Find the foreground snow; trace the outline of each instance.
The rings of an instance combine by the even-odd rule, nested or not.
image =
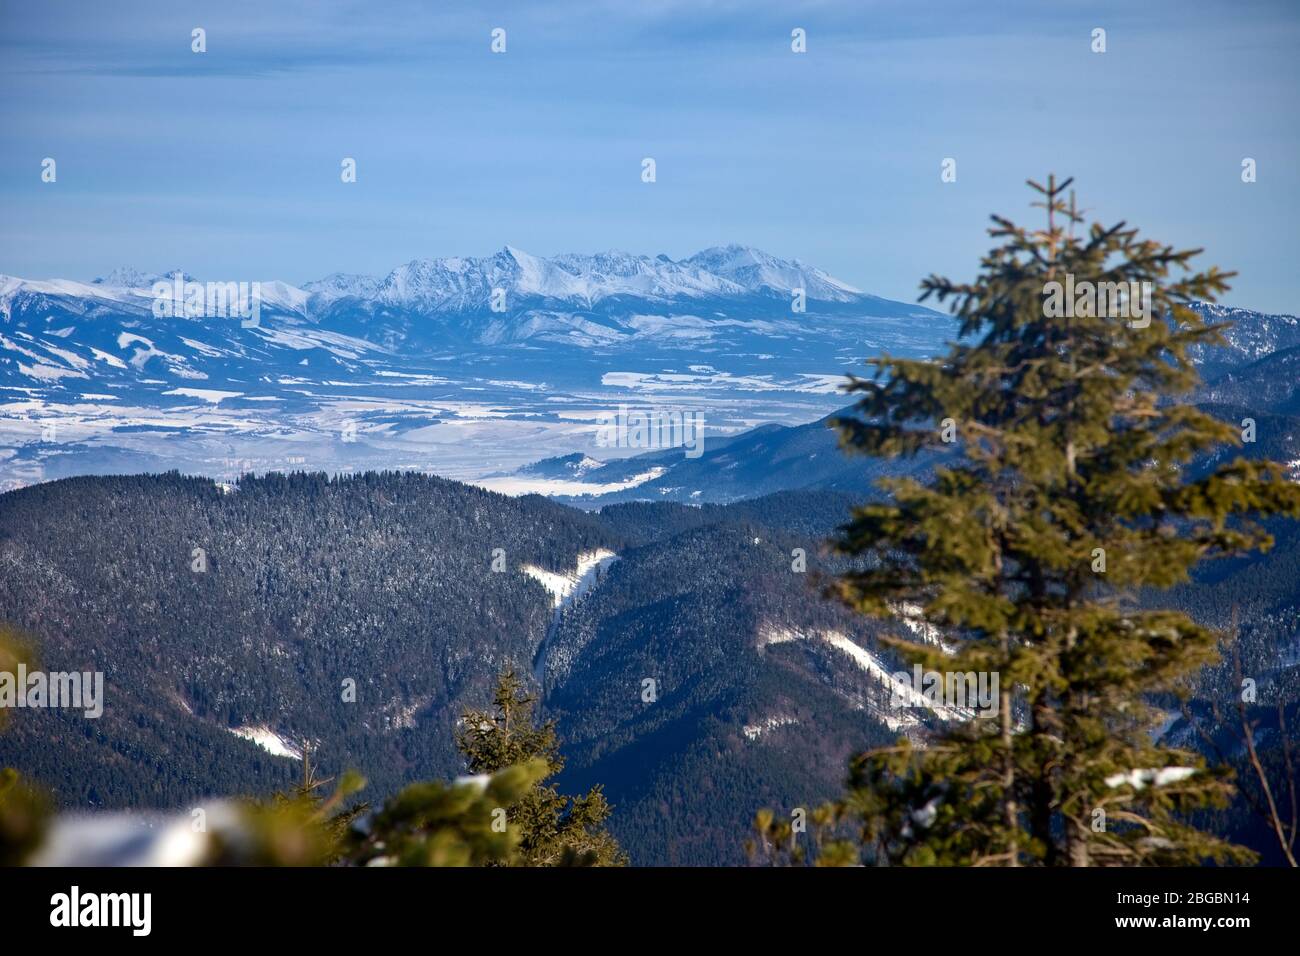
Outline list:
[[[239,814],[234,804],[226,801],[213,801],[191,811],[171,814],[146,814],[115,812],[86,815],[64,815],[56,818],[45,841],[31,861],[33,866],[73,866],[182,867],[199,865],[209,856],[216,839],[238,837],[240,829]]]

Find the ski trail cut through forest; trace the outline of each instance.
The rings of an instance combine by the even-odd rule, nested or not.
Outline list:
[[[538,684],[544,688],[545,668],[550,645],[564,610],[584,598],[595,584],[600,574],[619,558],[617,554],[604,548],[578,555],[575,571],[561,574],[531,565],[522,565],[521,571],[538,581],[551,594],[554,611],[536,658],[533,672]]]

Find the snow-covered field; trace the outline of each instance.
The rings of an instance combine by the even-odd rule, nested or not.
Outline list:
[[[928,354],[952,330],[949,320],[925,309],[868,296],[804,263],[730,245],[679,260],[615,253],[537,257],[510,246],[491,256],[414,260],[383,276],[334,275],[298,286],[280,281],[261,281],[259,320],[248,324],[238,315],[188,314],[172,278],[122,269],[94,282],[0,278],[0,489],[74,474],[175,469],[230,481],[240,472],[299,469],[341,472],[371,468],[414,469],[470,480],[513,493],[569,494],[563,485],[500,480],[519,466],[545,457],[594,450],[598,417],[618,407],[687,409],[704,417],[706,438],[724,436],[767,422],[794,424],[815,420],[844,403],[838,389],[844,373],[883,347],[897,354]],[[634,454],[636,449],[608,449],[602,460]]]

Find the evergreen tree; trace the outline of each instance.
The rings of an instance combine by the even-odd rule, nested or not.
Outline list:
[[[512,806],[532,790],[549,771],[544,761],[539,759],[508,767],[478,779],[462,779],[448,784],[437,781],[414,783],[389,800],[363,829],[354,829],[346,861],[354,865],[447,866],[527,865],[521,850],[521,827],[500,818],[502,806]]]
[[[599,784],[584,795],[570,799],[545,782],[564,768],[553,721],[535,727],[531,716],[535,699],[523,692],[523,683],[511,668],[499,676],[493,697],[493,711],[466,711],[456,742],[473,774],[494,773],[508,767],[542,761],[546,773],[505,809],[507,820],[521,831],[519,849],[525,866],[578,865],[626,865],[626,856],[603,826],[611,811]]]
[[[351,801],[366,783],[355,771],[345,772],[329,794],[326,789],[334,778],[319,778],[312,763],[313,746],[304,742],[301,783],[290,793],[276,793],[269,801],[241,800],[237,825],[214,834],[201,865],[214,866],[248,865],[287,867],[344,865],[360,866],[447,867],[526,865],[521,848],[521,827],[502,818],[502,807],[517,803],[550,772],[545,760],[536,759],[473,778],[462,778],[452,782],[424,781],[406,786],[372,814],[366,804]]]
[[[908,661],[939,672],[992,672],[1001,676],[998,717],[949,725],[922,749],[905,740],[855,759],[843,808],[858,820],[868,857],[900,864],[1162,865],[1244,861],[1250,854],[1187,824],[1192,810],[1223,805],[1233,791],[1228,774],[1152,737],[1162,715],[1150,704],[1215,658],[1217,635],[1180,612],[1140,607],[1137,596],[1184,582],[1197,561],[1270,547],[1271,539],[1252,519],[1270,515],[1300,516],[1300,490],[1276,463],[1238,459],[1195,474],[1192,460],[1239,440],[1237,429],[1177,400],[1199,382],[1188,349],[1223,342],[1219,331],[1189,306],[1225,291],[1230,273],[1192,271],[1189,262],[1200,250],[1177,250],[1142,238],[1124,224],[1081,227],[1082,217],[1055,177],[1038,186],[1046,223],[1033,230],[993,216],[994,247],[969,285],[929,276],[922,297],[949,303],[960,324],[959,341],[934,361],[879,358],[873,377],[852,379],[859,415],[835,422],[847,450],[886,457],[935,454],[933,481],[883,481],[889,500],[856,508],[836,547],[864,563],[836,581],[832,591],[860,613],[938,627],[956,647],[952,654],[925,640],[890,639]]]
[[[315,745],[305,740],[302,744],[302,765],[300,782],[290,793],[278,792],[267,801],[247,800],[241,806],[243,827],[238,847],[227,847],[218,839],[210,865],[245,865],[288,866],[334,865],[346,861],[354,826],[369,808],[365,802],[352,802],[352,798],[367,786],[365,779],[355,771],[346,771],[331,791],[325,790],[336,778],[321,778],[313,761]]]
[[[50,809],[46,795],[23,780],[15,769],[0,767],[0,867],[22,865],[43,844],[49,827]]]
[[[17,771],[8,767],[0,767],[0,866],[21,865],[42,844],[48,830],[50,810],[48,797],[25,781]],[[14,680],[20,663],[30,667],[37,666],[30,645],[14,629],[0,624],[0,673]],[[9,717],[9,708],[0,706],[0,730],[4,729]]]
[[[328,796],[318,791],[334,780],[317,778],[310,764],[310,749],[305,747],[302,783],[290,793],[276,793],[268,801],[244,800],[239,802],[239,824],[230,833],[215,833],[203,865],[216,866],[247,865],[289,867],[325,866],[349,862],[349,842],[353,837],[352,826],[367,809],[365,804],[348,804],[352,797],[365,787],[365,780],[355,771],[347,771]]]

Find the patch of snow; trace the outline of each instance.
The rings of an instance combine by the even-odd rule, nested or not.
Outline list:
[[[162,392],[163,395],[176,395],[197,398],[210,403],[218,404],[225,399],[243,396],[244,393],[209,389],[185,388],[181,387]]]
[[[962,720],[969,716],[929,700],[908,681],[898,680],[879,658],[838,631],[815,631],[807,634],[791,629],[764,624],[759,627],[757,639],[759,649],[766,646],[807,639],[819,639],[845,655],[889,692],[890,698],[905,701],[905,708],[881,710],[880,717],[893,731],[919,722],[906,710],[913,708],[928,710],[944,721]]]
[[[538,581],[551,594],[554,611],[551,621],[537,654],[533,675],[539,684],[545,684],[547,655],[556,629],[565,608],[582,599],[595,584],[600,573],[619,558],[615,553],[605,548],[579,554],[575,570],[561,574],[531,565],[521,565],[522,572]]]
[[[912,603],[904,603],[894,608],[905,627],[915,635],[927,643],[940,647],[946,653],[951,654],[955,652],[955,647],[949,643],[944,641],[942,633],[939,629],[924,619],[922,607]]]
[[[781,727],[799,723],[795,718],[784,715],[776,715],[767,718],[758,724],[742,726],[742,732],[747,740],[756,740],[764,733]]]
[[[92,347],[91,351],[96,359],[116,368],[122,369],[126,369],[127,365],[119,358],[111,354]]]
[[[21,373],[30,377],[46,381],[54,381],[66,377],[79,378],[84,379],[88,377],[85,373],[71,369],[44,364],[30,365],[19,363],[18,368]]]
[[[118,335],[117,340],[118,348],[121,350],[134,343],[138,342],[143,344],[151,351],[155,349],[154,343],[149,339],[133,333],[123,332]]]
[[[539,582],[551,594],[554,608],[559,610],[583,597],[593,584],[598,573],[616,560],[618,556],[605,548],[579,554],[576,567],[572,572],[557,573],[532,565],[521,565],[521,571]]]
[[[461,786],[470,787],[477,791],[481,792],[485,790],[491,778],[489,774],[477,774],[473,775],[465,775],[455,778],[454,783],[455,786]]]
[[[242,820],[238,807],[229,801],[208,801],[203,806],[206,831],[195,830],[193,816],[189,811],[168,815],[121,812],[56,816],[45,841],[32,857],[31,865],[65,867],[182,867],[199,865],[209,858],[216,836],[238,838],[242,832]]]
[[[81,369],[86,369],[92,367],[89,361],[77,354],[68,350],[56,347],[47,343],[43,343],[46,350],[61,359],[68,365],[74,368]]]
[[[1189,778],[1198,772],[1197,768],[1187,767],[1167,767],[1155,769],[1134,769],[1126,773],[1114,774],[1104,779],[1107,787],[1116,788],[1128,784],[1135,790],[1142,790],[1148,785],[1161,786],[1181,781]]]
[[[622,481],[601,483],[562,478],[535,478],[511,476],[489,477],[466,480],[470,483],[486,489],[511,496],[531,494],[574,496],[599,495],[626,490],[659,478],[668,471],[664,466],[655,466],[644,472],[630,477]]]
[[[301,749],[265,725],[249,725],[229,729],[232,734],[255,743],[273,755],[298,760],[302,760],[302,753]]]

